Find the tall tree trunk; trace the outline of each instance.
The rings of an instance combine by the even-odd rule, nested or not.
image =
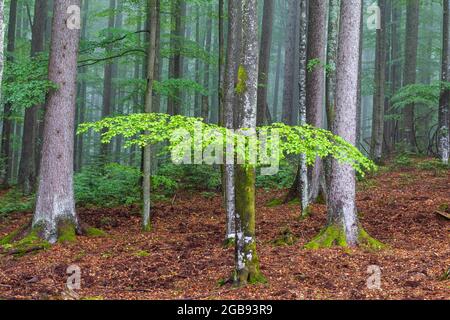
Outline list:
[[[156,34],[158,17],[159,13],[156,0],[150,0],[149,11],[150,9],[150,38],[148,50],[147,75],[147,86],[145,94],[145,113],[153,113],[153,84],[155,76],[156,45]],[[151,146],[149,145],[144,148],[144,156],[143,165],[144,169],[143,180],[143,219],[142,226],[144,231],[151,231],[151,216],[150,218],[151,204],[150,194],[151,190]],[[150,134],[147,131],[146,134]]]
[[[289,125],[293,125],[294,123],[292,111],[294,95],[294,72],[296,63],[295,59],[296,39],[298,8],[299,6],[297,0],[289,0],[288,8],[289,16],[286,30],[285,53],[284,80],[284,86],[282,112],[282,122]]]
[[[235,114],[234,109],[235,95],[236,73],[238,63],[236,59],[239,51],[238,42],[238,30],[239,26],[238,22],[239,18],[239,7],[240,1],[236,0],[229,0],[228,5],[228,18],[227,51],[226,66],[224,76],[224,126],[229,129],[234,129],[234,122]],[[227,162],[224,168],[224,186],[225,204],[227,217],[226,236],[226,240],[234,239],[236,234],[235,223],[235,172],[234,161],[230,162],[227,157]]]
[[[181,53],[183,42],[184,33],[183,26],[183,12],[185,12],[186,4],[184,0],[173,0],[172,2],[171,15],[172,21],[171,42],[171,54],[169,72],[169,78],[174,79],[178,79],[182,78],[182,57]],[[181,112],[181,97],[179,88],[174,88],[172,93],[168,99],[168,113],[171,115],[179,115]]]
[[[354,17],[360,17],[362,2],[358,0],[341,0],[341,11],[336,78],[336,100],[334,129],[335,133],[353,145],[356,143],[356,117],[357,105],[360,34],[361,20]],[[328,247],[336,244],[342,246],[353,246],[364,243],[379,248],[379,243],[368,236],[366,232],[360,227],[357,216],[357,211],[355,199],[356,193],[356,182],[355,171],[350,165],[341,163],[337,160],[333,160],[328,205],[328,225],[306,248]]]
[[[18,183],[24,194],[29,195],[34,189],[36,181],[36,145],[38,129],[37,124],[37,114],[39,107],[38,105],[25,109],[24,123],[23,127],[21,156],[19,168]],[[34,12],[34,22],[32,28],[31,55],[33,57],[44,51],[44,40],[47,11],[47,0],[36,1]]]
[[[255,201],[255,169],[251,164],[245,165],[237,165],[235,178],[236,188],[236,239],[235,256],[236,268],[234,281],[238,285],[243,285],[263,281],[265,280],[260,272],[259,263],[256,247],[256,243],[255,226],[256,222]],[[258,28],[257,7],[256,0],[242,0],[242,55],[239,69],[238,88],[238,92],[240,99],[240,116],[238,120],[238,127],[251,129],[256,127],[258,72]]]
[[[272,35],[274,14],[275,0],[264,0],[261,39],[260,45],[259,66],[258,95],[257,118],[257,122],[258,126],[264,125],[267,121],[267,113],[266,108],[268,105],[267,98],[270,67],[271,48],[272,42]]]
[[[447,165],[449,161],[449,147],[450,143],[449,130],[449,114],[450,92],[449,88],[441,85],[442,88],[441,93],[439,107],[439,131],[438,135],[439,141],[439,150],[442,162]],[[450,15],[449,10],[449,0],[443,0],[443,38],[442,61],[441,82],[449,82],[450,69],[449,58],[449,19]]]
[[[5,103],[3,113],[3,122],[0,153],[0,158],[3,162],[3,169],[0,176],[0,181],[7,186],[11,175],[12,167],[12,152],[11,139],[13,127],[11,118],[10,120],[12,108],[11,103]],[[6,61],[12,63],[13,59],[12,55],[15,50],[17,15],[17,0],[11,0],[10,4],[8,28],[7,41],[7,57]]]
[[[52,243],[57,240],[62,227],[67,231],[68,226],[80,230],[75,208],[73,184],[74,125],[75,119],[76,97],[77,60],[80,36],[80,30],[69,28],[67,24],[73,13],[67,11],[71,5],[80,6],[80,0],[60,0],[54,2],[53,12],[52,35],[49,66],[49,80],[58,85],[58,89],[48,93],[47,109],[45,117],[44,138],[42,152],[41,166],[35,211],[33,221],[33,227],[41,229],[41,236]]]
[[[199,5],[197,5],[196,12],[196,37],[195,35],[197,45],[200,46],[202,41],[200,35],[201,35],[200,16],[200,9]],[[200,94],[196,92],[195,94],[194,105],[194,116],[197,117],[201,117],[201,98]],[[195,79],[196,83],[200,84],[201,82],[201,59],[197,57],[195,61]]]
[[[420,0],[409,0],[407,3],[407,9],[405,45],[405,60],[403,85],[405,86],[417,83],[416,82],[417,55],[418,45],[419,14],[419,8]],[[403,113],[404,125],[404,141],[409,151],[416,152],[417,148],[415,133],[415,107],[413,103],[409,105],[405,106]]]
[[[207,23],[206,28],[206,34],[204,47],[207,54],[211,54],[212,38],[212,6],[210,5],[208,10],[209,14]],[[202,109],[201,116],[205,122],[209,122],[209,115],[210,111],[209,104],[209,96],[202,96]],[[210,88],[210,63],[206,62],[204,66],[204,72],[203,85],[208,91]]]
[[[370,151],[372,160],[374,160],[377,164],[381,162],[383,151],[384,118],[385,108],[385,93],[386,71],[386,0],[378,0],[378,4],[380,11],[381,28],[376,31],[375,72],[375,92],[373,98],[372,134]]]
[[[225,8],[223,0],[219,0],[219,5],[218,34],[219,55],[218,60],[219,65],[218,86],[218,98],[219,102],[218,111],[218,124],[223,126],[224,122],[224,95],[223,88],[224,90],[225,64],[225,45],[224,14],[225,14],[224,10]]]
[[[4,40],[5,30],[4,9],[4,1],[0,0],[0,101],[2,101],[2,85],[4,69],[4,60],[5,62],[4,55]]]
[[[113,86],[114,62],[110,60],[105,64],[104,70],[103,89],[103,99],[102,114],[102,118],[110,117],[112,113],[113,103]],[[110,0],[109,4],[109,8],[108,29],[113,29],[115,25],[115,18],[116,0]],[[111,160],[111,144],[102,144],[101,149],[101,161],[106,163]],[[106,49],[106,55],[110,55],[112,50],[112,46],[108,45]],[[111,40],[111,32],[107,32],[109,33],[108,39]]]
[[[324,65],[326,61],[326,35],[327,1],[309,1],[309,8],[308,44],[308,53],[307,60],[309,64],[316,60],[317,65],[307,73],[306,103],[307,109],[307,123],[318,128],[323,128],[323,114],[325,90],[325,76]],[[310,181],[309,185],[310,201],[315,202],[319,196],[320,186],[320,180],[322,173],[322,161],[318,158],[315,164],[308,174]]]
[[[282,57],[282,48],[283,48],[281,40],[278,41],[277,56],[277,60],[275,76],[275,82],[274,89],[273,102],[272,117],[274,122],[278,121],[279,105],[279,101],[280,81],[281,77]]]
[[[299,60],[299,113],[300,125],[303,126],[307,124],[307,118],[308,84],[307,68],[309,47],[308,38],[311,40],[311,33],[308,37],[308,1],[302,0],[300,3],[300,21]],[[308,214],[309,208],[309,190],[308,169],[306,159],[306,154],[301,154],[300,159],[298,185],[301,195],[300,202],[301,200],[301,216],[305,218]],[[320,78],[320,75],[314,74],[314,77]],[[321,3],[317,3],[318,7],[322,7]],[[316,15],[313,20],[318,18]],[[313,47],[318,44],[312,44]],[[321,104],[320,109],[324,106]],[[312,13],[317,15],[317,12]],[[321,32],[321,29],[316,31]]]

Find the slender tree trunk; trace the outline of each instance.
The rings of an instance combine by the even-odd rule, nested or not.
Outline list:
[[[450,92],[447,86],[441,85],[442,88],[441,93],[439,107],[439,131],[438,135],[439,139],[439,150],[442,162],[447,165],[449,161],[449,147],[450,143],[449,130],[449,114]],[[441,82],[449,82],[450,69],[449,58],[449,19],[450,15],[449,10],[449,0],[443,0],[443,38],[442,61]]]
[[[318,128],[323,128],[323,111],[325,91],[325,73],[323,65],[326,63],[326,33],[327,1],[309,1],[309,8],[308,44],[308,55],[307,59],[308,63],[316,61],[317,65],[307,73],[307,87],[306,92],[307,120],[308,124]],[[322,173],[322,161],[318,158],[314,166],[309,173],[310,182],[309,187],[310,201],[315,202],[319,196],[320,186],[320,181]]]
[[[279,101],[280,81],[281,77],[282,55],[282,41],[280,40],[278,41],[277,56],[277,60],[275,78],[274,92],[273,99],[273,104],[272,115],[273,121],[277,121],[278,117],[279,109],[278,111]]]
[[[384,118],[385,106],[386,59],[386,0],[378,0],[378,5],[380,9],[381,21],[381,28],[376,31],[377,35],[376,34],[375,82],[375,91],[373,99],[372,133],[371,146],[370,150],[372,159],[377,163],[381,162],[383,151]]]
[[[282,113],[282,122],[289,125],[294,125],[292,110],[294,95],[294,72],[296,63],[295,59],[296,37],[298,9],[299,5],[297,0],[290,0],[288,5],[289,11],[288,22],[286,30],[285,55],[284,78],[284,87]]]
[[[43,238],[54,243],[58,238],[62,227],[65,231],[70,226],[76,229],[80,230],[75,208],[73,184],[74,125],[75,119],[76,97],[77,60],[80,36],[80,30],[67,27],[72,15],[68,10],[71,5],[80,5],[80,0],[60,0],[54,2],[53,12],[54,16],[52,26],[52,37],[49,66],[49,80],[58,85],[58,89],[49,93],[47,101],[47,109],[45,117],[44,137],[38,189],[33,224],[34,229],[39,227]]]
[[[199,47],[201,43],[200,33],[201,35],[200,16],[200,10],[199,5],[197,5],[196,12],[196,42]],[[199,93],[195,93],[194,106],[194,116],[197,117],[201,117],[201,98]],[[195,79],[198,84],[202,83],[201,82],[201,60],[200,58],[196,58],[195,63]]]
[[[39,107],[38,105],[25,109],[24,123],[23,127],[21,156],[19,168],[18,183],[24,194],[29,195],[34,189],[36,181],[36,145],[38,129],[37,124],[37,114]],[[38,54],[44,51],[44,39],[47,11],[47,0],[38,0],[35,5],[34,14],[34,21],[32,29],[31,56],[34,57]]]
[[[114,65],[114,61],[107,61],[104,68],[103,99],[102,114],[102,118],[110,117],[112,113],[113,103],[113,85]],[[108,29],[113,29],[115,25],[115,18],[116,0],[110,0],[109,4],[109,8]],[[101,149],[101,161],[106,163],[111,160],[111,151],[112,147],[111,144],[102,144]],[[106,55],[111,54],[112,48],[109,44],[106,49]],[[109,32],[109,37],[111,37],[111,32]]]
[[[145,113],[153,113],[153,85],[155,74],[156,46],[156,34],[158,17],[159,13],[156,0],[150,0],[150,39],[148,51],[147,74],[147,88],[145,94]],[[151,231],[151,219],[150,215],[151,207],[150,191],[151,177],[151,146],[149,145],[144,148],[144,161],[143,195],[143,221],[142,226],[144,231]]]
[[[259,66],[258,95],[257,118],[257,122],[258,126],[264,125],[267,121],[267,113],[266,108],[268,104],[267,100],[271,53],[272,37],[275,1],[273,0],[264,0],[261,39],[260,45]]]
[[[419,0],[411,0],[407,1],[407,8],[405,48],[404,85],[405,86],[417,83],[416,82],[417,55],[418,45],[419,14]],[[417,150],[415,131],[415,107],[413,103],[409,105],[405,106],[403,113],[404,125],[404,141],[409,151],[416,152]]]
[[[308,99],[307,95],[309,94],[307,82],[308,82],[307,70],[308,50],[308,14],[307,9],[309,1],[303,0],[300,3],[300,21],[299,60],[299,113],[300,125],[303,126],[307,124],[307,103]],[[300,202],[301,200],[301,216],[305,218],[308,214],[309,208],[309,190],[308,169],[306,159],[306,154],[301,154],[300,159],[298,185],[301,195]],[[321,3],[318,5],[321,7]],[[318,30],[316,31],[320,32],[322,31]]]
[[[4,69],[4,60],[5,62],[4,55],[4,40],[5,30],[4,9],[4,1],[0,0],[0,103],[2,100],[2,85]]]
[[[211,53],[212,37],[212,6],[208,8],[209,15],[206,28],[205,46],[205,51],[209,54]],[[209,122],[209,115],[210,111],[209,104],[209,96],[202,96],[202,109],[201,116],[205,122]],[[205,63],[204,68],[204,72],[203,85],[208,91],[210,87],[210,63]]]
[[[2,136],[0,152],[0,158],[3,162],[4,168],[0,177],[0,181],[7,186],[11,175],[12,167],[12,152],[11,139],[13,127],[12,119],[10,119],[12,108],[11,103],[4,103],[3,118]],[[11,0],[10,5],[7,40],[7,48],[6,50],[8,55],[6,61],[12,63],[13,59],[12,55],[15,50],[16,31],[17,19],[17,0]]]
[[[238,22],[239,16],[239,8],[238,8],[240,1],[236,0],[229,0],[228,5],[228,40],[226,66],[224,76],[224,126],[229,129],[234,129],[234,120],[235,114],[234,109],[235,95],[236,73],[238,62],[235,60],[239,50],[238,45],[238,30],[239,26]],[[234,239],[236,235],[235,224],[235,166],[227,158],[227,162],[224,167],[225,203],[227,218],[226,240]]]
[[[255,201],[255,168],[250,165],[237,165],[235,178],[236,184],[236,248],[235,256],[236,268],[234,281],[238,285],[244,285],[248,283],[252,283],[264,281],[262,274],[260,273],[259,262],[256,247],[256,243],[255,226],[256,222]],[[238,90],[241,111],[238,123],[240,128],[246,128],[251,129],[256,127],[258,72],[258,29],[257,6],[256,0],[242,0],[242,53],[241,62],[239,68],[239,73],[238,86],[243,90]]]

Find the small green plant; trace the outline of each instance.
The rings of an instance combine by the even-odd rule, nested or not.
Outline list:
[[[0,216],[15,212],[23,212],[32,210],[34,203],[34,196],[23,196],[19,190],[12,188],[2,196],[0,196]]]
[[[412,166],[413,162],[410,155],[405,153],[403,153],[399,155],[394,159],[394,163],[395,167],[400,168],[409,168]]]

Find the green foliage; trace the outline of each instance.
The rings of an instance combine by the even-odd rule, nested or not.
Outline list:
[[[397,91],[397,92],[391,99],[392,107],[395,111],[403,108],[408,105],[413,104],[420,104],[432,108],[437,108],[439,101],[441,90],[450,90],[450,82],[442,82],[438,81],[431,84],[432,85],[422,84],[415,84],[406,86]]]
[[[6,64],[5,77],[3,85],[3,95],[5,102],[9,102],[15,107],[27,108],[41,104],[45,101],[46,94],[52,89],[57,89],[56,85],[47,80],[47,65],[48,63],[47,58],[41,55],[34,58],[27,57],[18,59],[14,62]]]
[[[394,160],[394,165],[398,168],[408,168],[412,166],[412,159],[410,155],[406,153],[400,153]]]
[[[105,207],[110,207],[133,204],[139,202],[141,198],[141,188],[139,182],[141,174],[139,170],[135,168],[127,167],[116,164],[109,164],[103,167],[94,166],[85,168],[82,172],[75,175],[75,183],[74,187],[77,204],[82,206],[91,205]]]
[[[15,189],[10,189],[7,193],[0,197],[0,216],[8,214],[14,212],[23,212],[32,210],[34,202],[34,197],[24,197],[19,190]]]
[[[186,79],[168,79],[160,82],[158,81],[154,81],[154,87],[155,93],[164,96],[170,96],[175,97],[175,91],[182,89],[185,91],[197,92],[203,95],[208,95],[208,91],[202,86],[196,82],[192,80]]]
[[[256,188],[273,189],[285,189],[290,187],[294,181],[296,174],[297,169],[294,165],[290,165],[289,163],[285,162],[281,164],[281,165],[277,174],[273,175],[258,175],[256,179]]]
[[[202,148],[211,146],[224,147],[227,141],[236,141],[243,136],[244,129],[239,133],[231,131],[219,126],[205,123],[201,119],[182,116],[170,116],[166,114],[150,113],[152,114],[135,114],[127,116],[120,116],[113,118],[107,118],[97,122],[80,125],[78,133],[83,134],[91,129],[102,134],[102,143],[109,143],[114,136],[122,135],[126,140],[126,147],[134,144],[141,147],[165,141],[171,141],[170,149],[174,150],[187,141],[184,141],[185,136],[195,137],[197,131],[203,133]],[[258,128],[258,132],[267,136],[268,153],[275,157],[281,162],[287,155],[306,154],[307,164],[312,165],[318,157],[324,158],[328,156],[335,157],[339,162],[349,164],[358,172],[362,174],[366,171],[372,170],[376,167],[373,162],[366,158],[359,150],[339,136],[334,135],[329,131],[308,126],[289,126],[279,123],[269,126]],[[242,146],[235,148],[235,152],[240,159],[248,159],[248,149]],[[260,142],[255,135],[252,135],[247,144],[253,143],[260,146]],[[191,138],[192,150],[198,149],[198,142]],[[279,137],[280,142],[277,146],[272,146],[276,136]],[[207,135],[212,131],[221,135]],[[181,157],[184,155],[174,154]]]

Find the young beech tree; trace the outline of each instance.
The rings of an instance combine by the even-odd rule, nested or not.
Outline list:
[[[239,26],[238,22],[239,8],[239,0],[229,0],[228,5],[228,38],[226,66],[224,73],[224,87],[223,91],[224,95],[224,126],[229,129],[234,129],[234,107],[235,95],[236,73],[238,62],[235,60],[238,53],[238,30]],[[235,169],[233,164],[227,164],[224,166],[225,204],[227,216],[226,237],[226,241],[228,241],[235,238],[235,223],[234,219],[235,213],[235,187],[234,183]]]
[[[56,242],[59,237],[74,234],[75,230],[81,231],[75,208],[73,184],[74,124],[75,117],[76,99],[77,60],[80,36],[80,31],[74,22],[78,19],[76,10],[68,10],[72,6],[80,6],[80,0],[54,0],[53,13],[52,34],[49,66],[49,80],[57,85],[58,89],[50,92],[47,98],[39,182],[36,203],[36,207],[32,224],[34,229],[39,229],[39,235],[50,242]]]
[[[255,225],[256,221],[255,202],[255,167],[249,164],[236,166],[235,187],[236,185],[236,211],[235,215],[236,223],[235,269],[234,281],[238,286],[263,281],[265,280],[260,271],[258,256],[256,250],[256,244]],[[242,0],[242,51],[238,74],[237,93],[239,96],[239,109],[238,124],[239,128],[250,129],[256,128],[258,73],[258,33],[257,0]]]
[[[354,18],[360,16],[361,0],[341,0],[341,18],[338,45],[338,55],[336,77],[336,101],[334,129],[335,133],[354,146],[356,142],[356,121],[357,101],[360,35],[361,21]],[[347,246],[354,246],[359,244],[368,245],[378,248],[382,246],[379,242],[369,237],[360,226],[357,217],[357,210],[355,201],[356,185],[355,170],[349,165],[333,159],[328,203],[329,207],[328,225],[306,248],[312,248],[327,247],[335,245]]]
[[[147,55],[147,86],[145,94],[145,112],[149,113],[153,112],[153,87],[155,72],[156,50],[156,31],[159,12],[156,0],[149,0],[150,20],[150,39]],[[151,145],[144,146],[144,161],[143,165],[144,169],[143,177],[143,230],[148,232],[151,228],[150,213],[151,208],[150,199],[151,167]]]

